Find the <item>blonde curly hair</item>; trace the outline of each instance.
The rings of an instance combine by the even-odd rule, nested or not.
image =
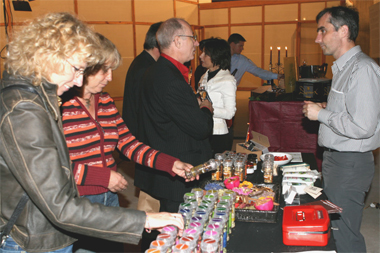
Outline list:
[[[64,61],[75,53],[77,54],[79,60],[85,62],[90,66],[97,64],[102,58],[99,41],[94,31],[92,30],[81,21],[69,13],[49,13],[30,22],[21,30],[14,35],[14,39],[9,43],[8,50],[9,54],[5,62],[5,68],[9,74],[32,78],[34,85],[39,86],[43,79],[49,81],[50,73],[60,73],[64,71]]]

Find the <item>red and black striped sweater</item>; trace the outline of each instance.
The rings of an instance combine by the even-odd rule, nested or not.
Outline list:
[[[62,119],[64,132],[69,150],[70,157],[73,163],[73,171],[80,195],[91,195],[100,194],[108,191],[108,187],[110,176],[110,170],[116,171],[116,163],[112,155],[113,151],[117,148],[126,156],[130,159],[146,166],[167,172],[173,176],[175,176],[171,169],[174,163],[178,159],[160,152],[138,141],[130,132],[123,120],[120,116],[112,98],[106,93],[95,94],[95,103],[96,119],[93,118],[77,97],[70,100],[63,104]]]

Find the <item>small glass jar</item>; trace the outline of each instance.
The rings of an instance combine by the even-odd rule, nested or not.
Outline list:
[[[215,161],[217,165],[217,169],[216,171],[212,173],[211,179],[215,181],[221,181],[223,178],[223,168],[222,161],[220,160],[215,159]]]
[[[233,173],[233,160],[231,159],[225,159],[223,163],[223,180],[230,179],[228,178],[232,177]]]
[[[245,178],[245,169],[244,160],[242,158],[238,158],[234,163],[234,175],[239,177],[240,182],[243,182]]]
[[[263,168],[264,172],[264,183],[273,183],[273,170],[271,166],[266,166],[268,167]]]
[[[216,161],[217,160],[223,161],[223,160],[225,156],[223,153],[216,153],[214,157]]]
[[[255,154],[249,154],[247,160],[247,166],[246,173],[249,174],[253,174],[254,172],[257,168],[257,155]]]

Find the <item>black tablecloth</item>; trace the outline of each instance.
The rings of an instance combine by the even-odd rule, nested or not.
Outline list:
[[[230,235],[230,239],[227,245],[227,252],[294,252],[316,250],[336,250],[336,249],[332,234],[331,235],[328,245],[324,247],[289,246],[283,244],[282,231],[283,208],[285,205],[283,195],[281,195],[280,204],[281,207],[278,214],[276,223],[267,223],[245,222],[236,221],[236,226],[232,229],[232,233]],[[302,153],[303,162],[310,164],[311,169],[317,169],[317,164],[313,154],[309,153]],[[247,180],[256,183],[263,183],[263,174],[259,167],[254,174],[248,176]],[[326,199],[326,196],[323,194],[316,199],[313,198],[307,194],[300,196],[301,205],[307,203],[322,199]],[[281,184],[282,177],[280,175],[273,178],[273,183]],[[320,179],[315,183],[316,187],[321,185]]]

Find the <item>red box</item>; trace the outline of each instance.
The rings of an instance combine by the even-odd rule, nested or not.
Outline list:
[[[327,210],[323,207],[319,205],[310,205],[308,206],[285,206],[283,213],[283,222],[282,226],[283,236],[283,242],[285,245],[298,246],[327,246],[330,236],[330,221],[329,216]]]

